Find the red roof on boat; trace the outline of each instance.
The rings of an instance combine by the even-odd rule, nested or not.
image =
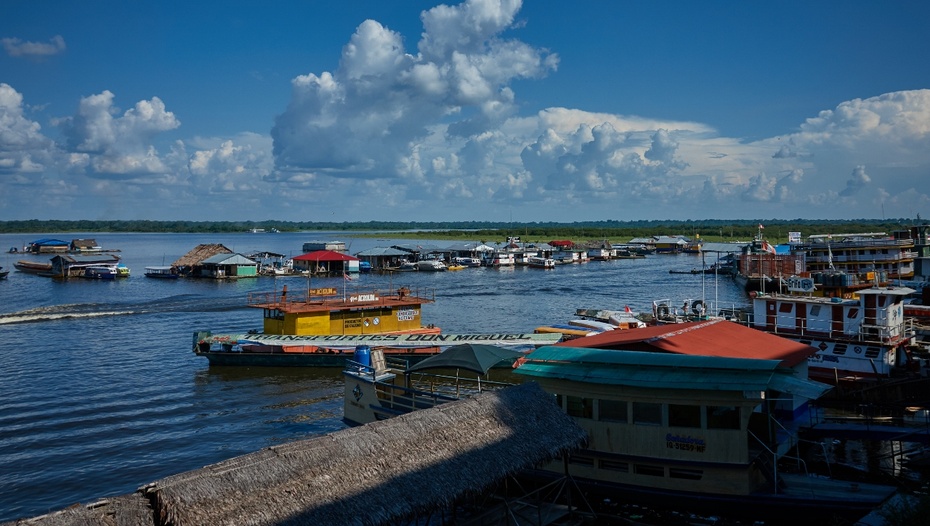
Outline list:
[[[356,261],[358,258],[338,252],[326,250],[319,250],[317,251],[309,252],[293,258],[293,260],[302,261],[319,261],[323,262],[340,261]]]
[[[548,244],[552,246],[563,248],[569,248],[575,245],[571,240],[551,240]]]
[[[775,360],[779,360],[785,365],[791,367],[802,362],[815,353],[816,349],[808,345],[774,335],[736,323],[724,320],[701,321],[654,326],[642,328],[613,330],[556,344],[560,346],[676,353],[676,354]]]

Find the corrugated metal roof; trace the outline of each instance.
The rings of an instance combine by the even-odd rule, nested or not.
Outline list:
[[[257,265],[256,262],[239,254],[218,254],[202,261],[201,264],[226,265]]]
[[[711,253],[741,253],[744,248],[750,244],[747,242],[737,242],[733,243],[717,242],[704,242],[701,247],[702,252]]]
[[[790,369],[780,367],[778,360],[766,360],[668,354],[633,351],[590,349],[549,346],[535,350],[515,372],[530,377],[561,379],[589,383],[672,390],[763,391],[771,388],[815,399],[830,386],[794,377]]]
[[[399,244],[397,245],[393,245],[394,248],[410,253],[421,253],[442,252],[445,250],[435,245],[427,244]]]
[[[659,351],[668,353],[722,357],[779,360],[786,366],[792,367],[806,360],[817,351],[811,346],[725,320],[709,320],[707,321],[673,324],[625,330],[613,330],[559,344],[560,346],[643,351]]]
[[[346,261],[357,261],[358,258],[338,252],[326,250],[318,250],[320,251],[309,252],[293,258],[293,261],[315,261],[319,262]]]
[[[396,257],[408,255],[408,252],[403,251],[390,247],[375,247],[355,254],[358,257]]]

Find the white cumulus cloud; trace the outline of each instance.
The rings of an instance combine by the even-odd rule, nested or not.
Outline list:
[[[137,102],[134,107],[120,115],[113,103],[115,95],[109,91],[81,98],[77,113],[73,116],[58,120],[57,124],[66,140],[66,146],[71,152],[88,154],[93,171],[100,176],[113,176],[155,174],[164,173],[167,169],[151,142],[157,134],[179,127],[180,122],[158,97]]]

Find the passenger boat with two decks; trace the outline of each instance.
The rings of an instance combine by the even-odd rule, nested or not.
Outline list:
[[[418,361],[437,353],[445,347],[466,342],[529,347],[557,342],[558,338],[552,335],[522,334],[442,334],[439,327],[421,322],[422,305],[434,302],[434,292],[402,286],[391,290],[339,290],[335,288],[309,288],[303,293],[289,293],[285,285],[281,290],[248,294],[246,306],[261,310],[263,317],[263,329],[242,333],[213,334],[210,330],[193,332],[193,350],[196,355],[208,358],[210,365],[271,366],[343,366],[358,346],[381,349],[388,356],[399,355],[410,361]]]
[[[788,293],[757,293],[752,296],[752,315],[749,323],[754,328],[807,344],[817,349],[817,353],[810,358],[810,373],[812,377],[832,384],[874,382],[884,379],[916,376],[927,364],[915,344],[913,325],[904,315],[904,299],[915,291],[906,287],[882,286],[876,285],[831,297],[812,294],[817,287],[813,278],[794,277],[784,280]]]

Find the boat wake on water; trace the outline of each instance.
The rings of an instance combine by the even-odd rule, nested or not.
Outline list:
[[[0,314],[0,325],[46,322],[68,319],[110,317],[175,312],[217,312],[243,310],[240,298],[230,298],[226,301],[222,298],[193,298],[187,295],[159,299],[147,302],[118,304],[114,303],[82,303],[47,306],[12,313]]]

